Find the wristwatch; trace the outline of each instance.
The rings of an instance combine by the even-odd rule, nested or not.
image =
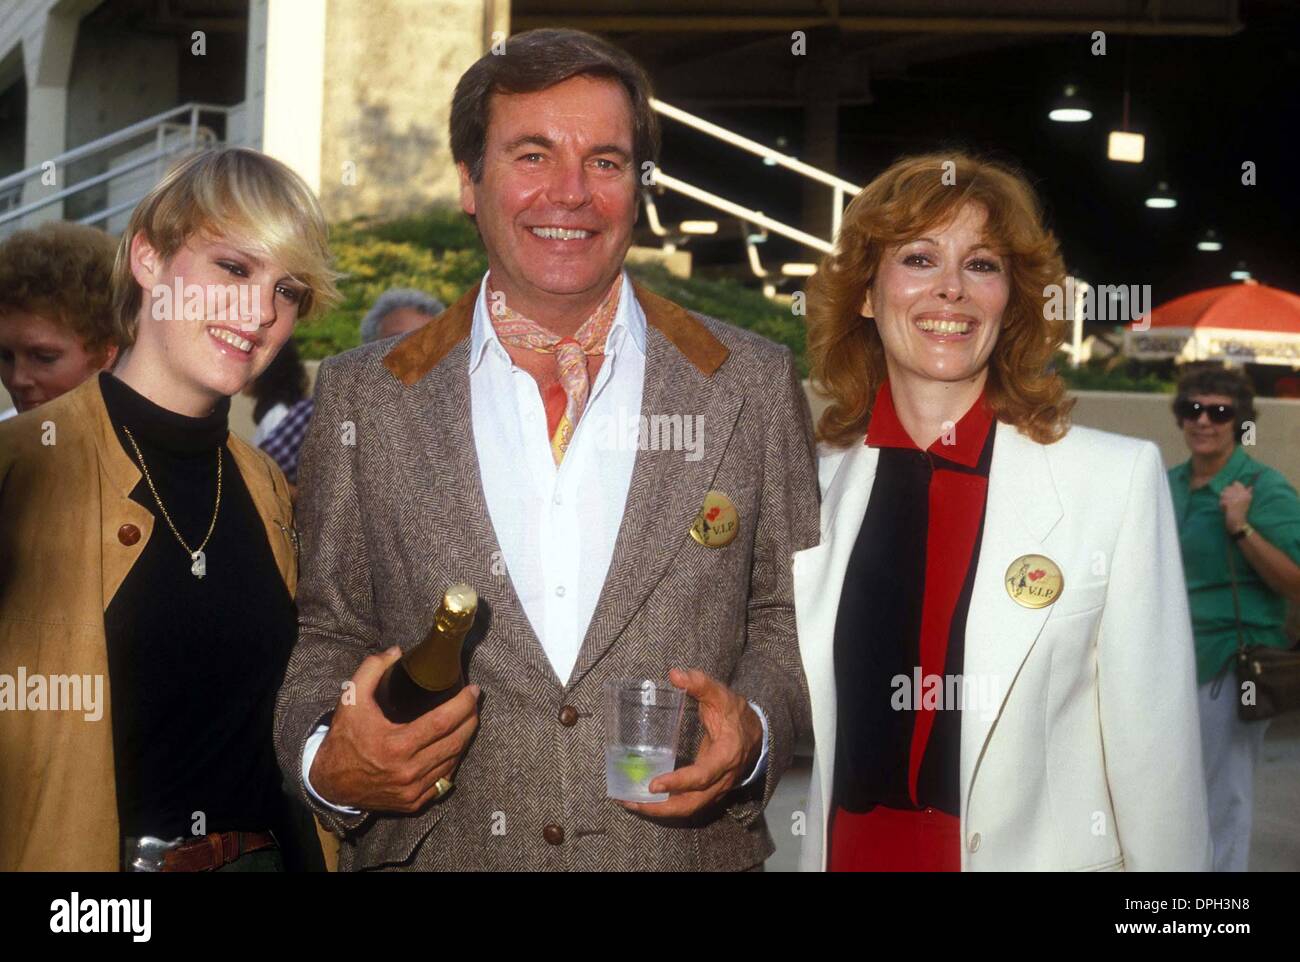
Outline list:
[[[1231,534],[1231,540],[1238,543],[1255,531],[1254,527],[1246,522],[1241,528]]]

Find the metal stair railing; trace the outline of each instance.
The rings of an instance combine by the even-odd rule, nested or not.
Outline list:
[[[191,102],[165,111],[53,157],[25,170],[0,178],[0,228],[10,225],[19,226],[29,215],[87,191],[155,164],[154,182],[162,176],[165,161],[188,151],[219,142],[214,132],[200,124],[200,114],[218,114],[227,118],[239,108]],[[24,189],[31,181],[44,175],[52,162],[56,172],[65,170],[68,165],[105,154],[152,133],[156,139],[153,150],[73,184],[24,204],[21,200]],[[105,220],[132,207],[145,195],[139,194],[80,219],[80,223],[94,223]]]
[[[701,203],[790,239],[822,253],[831,251],[842,220],[845,196],[857,194],[860,186],[752,140],[656,98],[651,98],[652,107],[660,114],[731,145],[756,155],[773,165],[780,166],[831,188],[833,196],[830,239],[818,237],[675,177],[657,167],[654,171],[654,184],[681,194]]]

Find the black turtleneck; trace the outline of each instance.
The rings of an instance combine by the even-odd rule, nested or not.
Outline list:
[[[161,408],[117,378],[106,373],[98,376],[108,413],[127,457],[139,464],[123,428],[129,427],[168,514],[187,543],[197,549],[211,521],[217,489],[217,450],[223,459],[221,502],[215,528],[205,548],[207,574],[200,580],[191,573],[191,560],[166,523],[143,476],[130,497],[156,516],[150,540],[105,611],[110,678],[118,808],[123,836],[191,837],[198,826],[206,832],[278,830],[284,817],[284,797],[272,742],[272,707],[296,634],[296,610],[277,567],[262,521],[227,446],[229,398],[206,417],[192,418]],[[205,814],[206,825],[196,826],[196,811]]]

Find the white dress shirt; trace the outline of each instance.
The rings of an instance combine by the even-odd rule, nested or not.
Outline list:
[[[525,612],[561,685],[567,683],[604,585],[621,524],[636,457],[646,358],[646,319],[625,272],[616,313],[605,346],[605,355],[561,464],[554,464],[545,409],[536,379],[513,363],[490,319],[485,275],[473,313],[469,359],[472,427],[484,496],[506,569]],[[751,703],[764,728],[760,760],[743,784],[748,785],[764,770],[768,749],[768,725],[763,711]],[[323,724],[308,738],[303,759],[304,782],[327,728]],[[331,806],[352,814],[356,810]]]
[[[645,371],[646,320],[626,275],[606,344],[604,357],[562,462],[556,466],[548,437],[546,413],[536,379],[513,363],[490,321],[486,282],[481,287],[471,327],[470,374],[472,425],[485,501],[514,589],[561,685],[567,684],[607,575],[624,511],[636,455],[635,433],[629,444],[612,429],[618,425],[635,425],[640,414]]]

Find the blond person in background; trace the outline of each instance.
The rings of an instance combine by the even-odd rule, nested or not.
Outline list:
[[[230,148],[193,155],[171,170],[137,206],[119,246],[114,271],[114,315],[121,352],[115,367],[0,428],[0,674],[80,680],[68,701],[0,714],[0,870],[267,870],[320,867],[322,855],[307,814],[284,796],[271,742],[271,705],[296,635],[297,544],[285,479],[271,459],[228,432],[229,399],[266,368],[299,321],[336,298],[322,213],[306,184],[283,164],[251,150]]]
[[[116,242],[101,230],[80,224],[51,222],[30,230],[18,231],[0,244],[0,379],[15,406],[0,412],[1,421],[65,394],[98,371],[110,367],[118,354],[111,302],[111,278]]]

